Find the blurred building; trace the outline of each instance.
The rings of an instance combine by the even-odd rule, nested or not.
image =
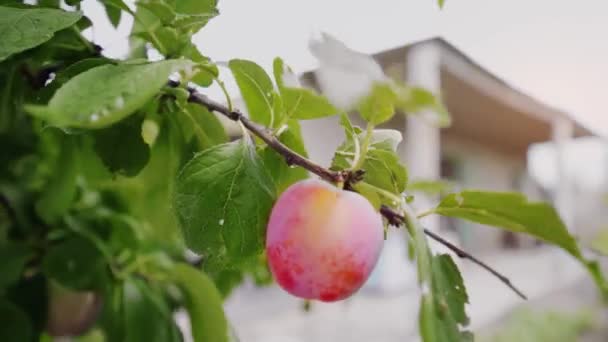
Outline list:
[[[573,138],[592,134],[567,115],[536,100],[512,87],[480,66],[443,38],[435,38],[374,54],[373,58],[381,65],[387,75],[410,84],[422,86],[440,95],[452,117],[452,126],[442,129],[435,127],[416,116],[397,115],[382,127],[400,130],[404,136],[399,152],[407,165],[411,179],[449,179],[462,188],[507,191],[523,191],[533,199],[560,202],[560,193],[552,195],[532,178],[527,169],[528,148],[534,144],[550,141],[561,145]],[[312,158],[328,164],[333,156],[331,151],[342,142],[344,136],[338,123],[338,118],[330,118],[305,122],[303,128],[306,144]],[[446,221],[441,223],[441,230],[455,230],[463,244],[473,249],[491,249],[519,244],[519,239],[507,237],[499,231]],[[314,70],[303,75],[303,83],[323,92],[329,91],[318,84]],[[564,219],[568,220],[572,210],[559,203],[555,203],[562,208]],[[354,114],[353,121],[363,124]],[[568,184],[563,184],[563,191],[568,191]]]
[[[452,116],[453,125],[440,129],[421,119],[426,113],[410,117],[400,113],[381,127],[399,130],[405,137],[398,150],[413,180],[449,179],[459,188],[525,192],[531,200],[542,200],[554,203],[571,230],[578,236],[592,236],[592,231],[608,219],[608,212],[603,208],[608,170],[608,149],[605,144],[567,115],[524,94],[481,67],[452,45],[441,38],[435,38],[368,56],[351,51],[336,41],[322,53],[339,65],[333,70],[325,70],[322,62],[319,69],[305,73],[300,78],[301,83],[345,103],[368,88],[370,83],[386,75],[424,87],[440,95]],[[227,313],[245,341],[417,341],[417,319],[419,300],[415,265],[407,257],[405,230],[391,230],[378,265],[361,293],[344,302],[327,304],[314,302],[312,312],[303,313],[297,300],[275,287],[260,289],[250,284],[237,290],[226,303]],[[532,299],[547,296],[587,278],[580,266],[560,250],[553,248],[537,248],[538,242],[531,238],[463,221],[429,216],[423,219],[425,225],[477,255],[507,276]],[[511,310],[524,302],[490,274],[475,265],[462,263],[461,271],[468,290],[470,303],[468,310],[474,331],[500,320]],[[335,149],[345,138],[337,116],[302,122],[302,131],[310,158],[325,166],[330,165]],[[415,193],[417,209],[424,210],[437,204],[440,196]],[[362,127],[365,123],[354,112],[351,117],[354,123]],[[237,108],[246,108],[241,101],[236,100]],[[231,135],[237,135],[241,132],[234,126]],[[604,219],[598,213],[607,212]]]
[[[440,95],[452,117],[452,126],[440,129],[417,116],[397,115],[382,127],[399,130],[405,136],[398,151],[408,168],[411,179],[435,180],[446,179],[454,182],[458,188],[525,192],[531,199],[553,202],[568,226],[574,228],[575,207],[574,190],[566,171],[565,147],[573,138],[591,136],[590,132],[565,113],[542,103],[514,88],[476,63],[454,46],[442,38],[434,38],[374,54],[373,58],[387,75],[394,79],[424,87]],[[434,217],[425,219],[424,225],[442,233],[472,252],[479,253],[490,253],[507,248],[529,248],[539,243],[529,237],[454,219]],[[363,73],[373,74],[369,67],[357,67],[349,59],[343,69],[338,65],[336,70],[313,70],[302,75],[301,82],[331,97],[340,99],[340,92],[358,91],[355,84],[364,83],[371,77],[356,76],[357,68]],[[304,139],[311,158],[326,165],[330,164],[333,151],[345,138],[336,116],[302,123]],[[559,181],[549,188],[540,183],[528,171],[528,152],[530,145],[550,142],[555,153],[551,164]],[[438,197],[418,196],[416,203],[421,210],[435,205]],[[406,258],[401,246],[384,252],[393,255],[396,249]],[[339,48],[330,46],[327,53],[340,54]],[[365,124],[353,113],[352,120],[359,125]],[[330,84],[322,80],[330,78],[334,81]],[[400,241],[391,243],[395,246],[404,244]]]

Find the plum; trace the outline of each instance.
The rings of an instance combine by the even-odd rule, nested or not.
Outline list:
[[[51,283],[49,287],[49,302],[47,327],[47,333],[52,336],[60,337],[67,336],[78,336],[89,330],[94,324],[100,313],[102,306],[102,300],[100,295],[95,292],[89,291],[76,291],[66,288],[55,283]]]
[[[380,215],[364,197],[356,193],[340,189],[328,183],[313,178],[295,183],[285,190],[273,207],[267,229],[266,244],[269,267],[277,283],[285,290],[295,296],[306,299],[315,299],[326,302],[338,301],[347,298],[359,289],[368,278],[377,261],[383,245],[383,223]]]

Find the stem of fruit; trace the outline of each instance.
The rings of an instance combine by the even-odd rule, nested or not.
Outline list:
[[[424,229],[420,224],[412,208],[401,198],[401,207],[403,214],[403,225],[407,228],[411,235],[414,243],[416,258],[418,266],[418,280],[421,285],[426,283],[432,288],[432,276],[431,253],[427,242],[424,236]]]
[[[366,156],[369,148],[374,127],[374,125],[368,122],[365,135],[363,141],[361,145],[359,153],[356,154],[356,159],[353,165],[352,169],[355,170],[360,169],[365,161]],[[353,139],[356,145],[358,142],[358,137],[354,135]]]
[[[321,166],[300,155],[282,143],[273,135],[271,130],[252,121],[239,112],[211,99],[190,87],[188,101],[205,107],[209,110],[217,112],[232,120],[240,123],[250,132],[257,136],[273,149],[284,157],[287,164],[299,166],[334,184],[345,184],[345,189],[352,189],[349,183],[357,179],[362,175],[356,171],[332,171]],[[402,198],[398,198],[393,194],[389,195],[402,204],[403,215],[384,205],[380,208],[380,212],[388,221],[392,225],[397,227],[403,225],[414,232],[413,238],[427,246],[423,234],[415,232],[422,232],[451,250],[459,257],[468,259],[477,264],[488,271],[523,298],[526,299],[525,295],[511,284],[509,279],[478,259],[430,231],[421,227],[415,214]],[[426,270],[430,265],[428,249],[419,254],[419,259],[422,255],[422,260],[418,260]],[[421,282],[427,277],[422,274]]]

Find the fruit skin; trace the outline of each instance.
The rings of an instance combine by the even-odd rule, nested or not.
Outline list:
[[[57,337],[72,336],[78,336],[89,330],[94,324],[102,308],[102,300],[100,295],[91,291],[74,291],[63,287],[55,283],[51,283],[49,289],[49,299],[48,318],[46,330],[49,335]]]
[[[306,299],[316,299],[327,302],[337,301],[348,297],[358,290],[368,278],[377,261],[383,245],[383,225],[381,217],[364,197],[356,193],[342,190],[320,180],[309,179],[292,184],[280,197],[273,207],[268,226],[266,240],[267,253],[270,269],[275,279],[283,289],[295,296]]]

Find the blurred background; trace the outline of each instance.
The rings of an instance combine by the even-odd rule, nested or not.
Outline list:
[[[357,91],[353,86],[373,79],[373,66],[378,64],[388,77],[428,88],[441,96],[454,121],[449,128],[439,129],[419,117],[397,115],[383,127],[400,131],[405,136],[398,152],[408,167],[418,210],[424,210],[436,203],[444,192],[464,188],[524,192],[530,199],[552,202],[572,232],[591,254],[608,250],[608,238],[603,232],[608,225],[608,149],[603,137],[608,136],[608,116],[605,112],[608,72],[608,1],[592,0],[582,2],[549,0],[525,1],[448,0],[443,11],[431,0],[378,0],[373,2],[352,0],[313,0],[296,2],[275,0],[227,0],[219,2],[220,15],[194,38],[202,51],[216,62],[238,57],[254,60],[270,71],[273,58],[280,55],[300,76],[300,82],[338,101]],[[596,292],[583,270],[563,252],[528,237],[453,219],[428,217],[424,224],[504,273],[531,299],[524,302],[488,273],[465,261],[459,264],[469,293],[471,325],[483,341],[608,341],[608,320]],[[259,288],[250,282],[235,290],[226,303],[227,314],[242,341],[417,341],[418,292],[414,265],[408,260],[404,232],[391,230],[377,269],[360,293],[346,301],[332,304],[313,303],[306,311],[302,303],[274,286]],[[112,57],[121,57],[127,53],[127,39],[132,23],[126,16],[115,30],[96,1],[83,1],[84,12],[96,23],[95,30],[86,33]],[[304,137],[311,158],[328,166],[332,153],[344,137],[336,117],[303,122]],[[229,90],[239,104],[237,86],[227,73],[222,73]],[[358,55],[332,39],[318,38],[323,31],[355,50],[370,56]],[[206,93],[221,100],[221,90],[213,88]]]

